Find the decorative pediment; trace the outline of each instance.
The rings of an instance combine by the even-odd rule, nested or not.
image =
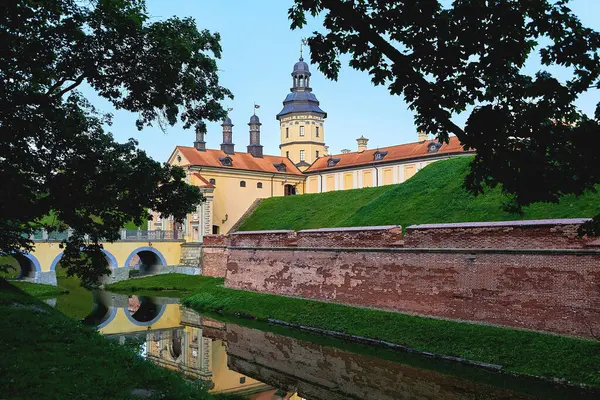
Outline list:
[[[386,151],[381,151],[377,150],[374,154],[374,161],[379,161],[384,159],[384,157],[389,153]]]
[[[226,157],[220,158],[219,157],[219,162],[220,160],[222,166],[230,167],[233,165],[233,161],[231,157],[227,156]]]

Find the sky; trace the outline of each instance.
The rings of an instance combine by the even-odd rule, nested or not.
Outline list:
[[[298,61],[301,39],[316,30],[324,31],[320,19],[313,19],[301,30],[290,30],[287,12],[293,0],[147,0],[148,11],[154,21],[174,16],[194,18],[199,29],[206,29],[221,34],[222,58],[218,61],[221,85],[231,90],[236,98],[223,102],[224,108],[234,108],[229,114],[234,124],[233,139],[237,151],[245,151],[249,140],[248,124],[255,103],[260,105],[257,114],[262,122],[261,139],[265,154],[279,155],[279,124],[275,117],[282,107],[282,102],[292,86],[291,74],[294,63]],[[325,141],[333,155],[345,148],[356,150],[356,139],[362,135],[369,139],[369,149],[416,141],[417,135],[412,113],[400,96],[391,96],[385,86],[373,86],[367,73],[354,70],[343,62],[338,81],[331,81],[325,78],[314,65],[310,66],[313,92],[328,115],[324,128]],[[133,137],[139,141],[140,147],[156,160],[164,163],[177,145],[193,146],[194,130],[184,130],[180,124],[169,128],[165,134],[158,128],[148,127],[139,132],[135,126],[136,115],[123,111],[117,111],[107,102],[84,90],[92,102],[103,111],[114,113],[113,125],[107,129],[121,142]],[[573,0],[569,5],[584,25],[600,31],[600,0]],[[218,148],[222,140],[221,126],[217,123],[207,123],[207,148]],[[591,115],[600,96],[598,91],[588,93],[579,100],[578,106]],[[534,60],[529,68],[534,72],[539,68]],[[456,123],[464,123],[464,116],[456,116]],[[568,77],[567,72],[557,70],[558,76]],[[309,62],[310,58],[305,47],[304,60]]]

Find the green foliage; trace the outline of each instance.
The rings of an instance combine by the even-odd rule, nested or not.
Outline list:
[[[473,157],[458,157],[452,159],[440,161],[430,164],[404,183],[380,187],[265,199],[254,212],[240,225],[240,230],[299,229],[335,227],[390,225],[400,225],[404,228],[414,224],[431,223],[485,221],[499,221],[503,220],[590,217],[595,216],[600,200],[600,194],[590,192],[578,197],[573,195],[565,196],[557,203],[535,203],[523,208],[523,214],[506,212],[501,205],[509,199],[497,188],[491,189],[476,197],[463,188],[462,183],[469,170],[469,164]]]
[[[219,102],[232,94],[219,85],[216,60],[222,54],[218,34],[198,30],[192,18],[173,18],[151,21],[143,0],[107,0],[84,2],[73,0],[52,1],[10,1],[0,3],[0,42],[5,43],[4,53],[10,56],[0,58],[0,180],[7,189],[0,192],[0,256],[31,249],[30,235],[39,228],[58,229],[72,228],[74,233],[67,241],[63,261],[70,274],[78,274],[87,285],[108,271],[98,242],[117,240],[120,228],[132,220],[137,227],[146,221],[148,208],[181,221],[202,199],[199,189],[185,183],[185,173],[181,168],[163,165],[149,158],[133,139],[118,144],[104,127],[111,125],[111,115],[97,111],[77,89],[84,83],[117,109],[138,114],[137,129],[153,125],[163,128],[181,121],[185,128],[200,127],[203,119],[218,120],[226,115]]]
[[[572,382],[600,386],[598,367],[600,363],[600,342],[518,330],[414,316],[378,310],[345,306],[340,304],[321,302],[238,290],[228,289],[220,285],[218,279],[207,280],[195,294],[183,300],[183,304],[201,312],[214,312],[227,316],[250,316],[260,321],[274,319],[296,324],[352,334],[401,344],[418,350],[459,357],[470,360],[503,365],[506,372],[565,379]]]
[[[214,398],[200,385],[189,383],[176,373],[157,366],[116,343],[105,338],[91,328],[86,328],[47,305],[15,289],[0,279],[0,313],[3,319],[0,328],[0,346],[8,352],[6,357],[0,357],[2,397],[14,399],[66,399],[71,398],[132,400],[132,389],[148,389],[154,394],[148,399],[209,399]]]
[[[600,102],[594,116],[586,115],[574,103],[587,90],[600,88],[600,33],[584,26],[567,6],[568,0],[506,1],[465,1],[295,0],[289,11],[292,29],[301,28],[307,23],[306,15],[324,14],[324,32],[315,32],[308,40],[311,50],[311,59],[328,78],[337,79],[341,65],[340,56],[349,56],[349,65],[355,69],[368,72],[374,85],[386,85],[392,95],[401,95],[413,112],[418,129],[435,135],[441,141],[447,141],[450,134],[456,135],[464,146],[478,151],[465,184],[471,193],[479,194],[487,187],[501,186],[501,190],[510,196],[507,209],[519,210],[521,206],[540,201],[556,202],[566,194],[580,195],[600,184],[600,154],[592,144],[600,140]],[[532,76],[525,64],[534,57],[539,58],[543,67]],[[453,115],[469,112],[465,127],[460,127],[453,122]],[[600,214],[589,226],[587,231],[600,233]],[[551,71],[566,71],[566,80],[553,76]]]

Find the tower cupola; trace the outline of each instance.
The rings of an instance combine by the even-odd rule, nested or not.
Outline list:
[[[250,135],[249,144],[247,150],[253,157],[262,158],[263,156],[263,147],[260,143],[260,128],[261,124],[258,116],[255,114],[252,115],[248,124],[249,126],[249,137]]]
[[[199,151],[206,151],[206,143],[204,139],[206,131],[206,126],[204,122],[200,121],[195,127],[196,139],[194,142],[194,148]]]
[[[223,141],[221,145],[221,149],[224,153],[229,154],[234,154],[234,145],[232,141],[232,129],[234,125],[229,117],[226,117],[221,125],[223,129]]]

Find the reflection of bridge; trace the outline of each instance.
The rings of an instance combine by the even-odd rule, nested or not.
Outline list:
[[[203,334],[204,320],[202,316],[177,304],[177,299],[122,295],[96,291],[94,295],[94,307],[92,313],[84,319],[87,323],[98,325],[100,333],[123,342],[132,335],[143,340],[147,359],[162,367],[183,373],[188,379],[200,379],[206,381],[214,393],[234,393],[246,395],[250,399],[270,399],[275,389],[256,380],[229,369],[225,345],[222,339],[214,339]],[[224,329],[224,324],[214,321],[218,326],[216,331]]]
[[[141,273],[149,273],[170,272],[176,266],[180,264],[182,239],[178,239],[178,235],[171,231],[132,231],[122,230],[120,240],[113,243],[103,243],[107,265],[111,268],[111,274],[106,279],[105,283],[117,281],[128,278],[130,269],[137,264]],[[56,275],[55,270],[63,254],[60,244],[67,236],[69,232],[62,232],[51,234],[41,232],[33,236],[35,247],[31,253],[18,254],[14,256],[21,268],[20,278],[29,281],[56,285]],[[177,272],[188,273],[198,272],[187,268],[181,268]]]

